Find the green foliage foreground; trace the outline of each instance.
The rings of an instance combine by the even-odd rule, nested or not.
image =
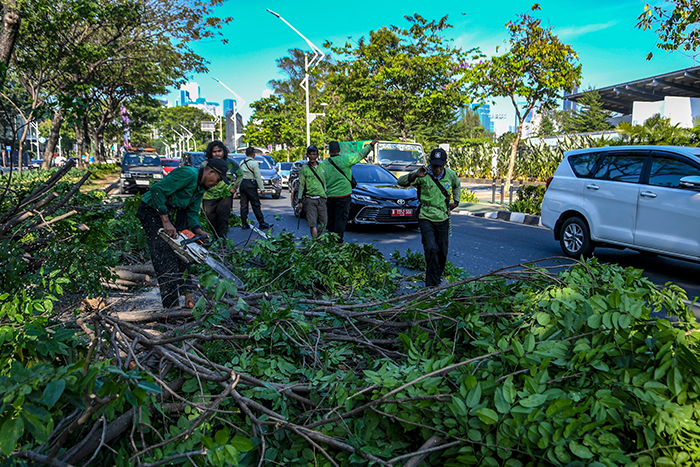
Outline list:
[[[511,269],[462,280],[436,289],[371,301],[372,283],[360,285],[366,298],[354,304],[342,286],[325,292],[344,291],[346,299],[313,297],[297,290],[269,294],[239,291],[210,274],[201,279],[208,290],[190,319],[138,326],[104,312],[81,317],[83,332],[64,325],[0,329],[1,375],[0,450],[15,460],[56,458],[79,466],[91,457],[103,465],[267,465],[402,465],[430,439],[435,448],[423,450],[428,466],[483,465],[504,466],[567,465],[696,465],[700,460],[700,376],[694,318],[683,303],[684,294],[676,286],[657,287],[641,276],[641,271],[600,264],[594,260],[569,267]],[[274,264],[285,240],[277,239],[258,245],[247,263]],[[663,310],[678,321],[651,317],[652,312]],[[384,278],[391,266],[375,269]],[[301,254],[313,258],[313,247]],[[326,255],[322,241],[317,252]]]

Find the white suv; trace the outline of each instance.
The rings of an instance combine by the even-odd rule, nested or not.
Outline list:
[[[554,236],[568,257],[590,256],[596,246],[626,247],[700,262],[700,148],[664,146],[621,146],[585,149],[566,152],[563,160],[550,180],[542,205],[542,224],[554,231]]]

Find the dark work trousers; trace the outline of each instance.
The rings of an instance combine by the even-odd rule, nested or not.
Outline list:
[[[136,216],[141,222],[144,229],[148,247],[159,286],[163,308],[169,308],[179,306],[180,287],[184,286],[183,274],[187,266],[185,262],[178,258],[171,247],[157,234],[162,227],[162,222],[156,210],[144,203],[140,203]],[[186,217],[182,211],[177,217],[180,222],[174,223],[176,229],[181,230],[182,219]]]
[[[351,196],[342,197],[328,198],[327,203],[328,220],[327,231],[336,233],[339,237],[339,243],[343,243],[344,233],[348,219],[351,202]]]
[[[257,219],[259,224],[264,224],[264,217],[261,209],[261,205],[258,191],[257,184],[254,180],[244,179],[241,183],[239,188],[240,196],[240,214],[242,222],[245,224],[247,221],[249,210],[249,202],[252,207],[253,212]]]
[[[232,207],[232,196],[228,196],[224,198],[212,199],[206,199],[202,201],[202,209],[210,225],[215,232],[217,238],[226,238],[229,230],[229,220]]]
[[[431,287],[440,285],[447,259],[449,243],[449,219],[442,222],[434,222],[422,219],[419,219],[418,223],[421,233],[422,243],[424,247],[424,253],[426,264],[426,277],[425,286]]]

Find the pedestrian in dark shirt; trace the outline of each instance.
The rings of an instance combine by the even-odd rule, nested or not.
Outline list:
[[[196,235],[209,235],[201,229],[199,221],[199,212],[204,192],[222,181],[229,183],[226,174],[229,168],[224,160],[213,159],[204,166],[197,169],[187,166],[174,169],[169,175],[153,185],[144,196],[136,214],[144,229],[149,250],[159,286],[163,308],[178,307],[180,295],[184,295],[184,281],[182,277],[187,265],[174,253],[172,248],[158,235],[161,228],[172,238],[176,238],[180,230],[189,229]]]

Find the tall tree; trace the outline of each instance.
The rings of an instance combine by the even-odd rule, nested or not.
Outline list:
[[[444,31],[450,28],[446,16],[437,21],[429,21],[418,14],[405,17],[410,27],[389,26],[371,32],[368,41],[363,36],[355,43],[346,42],[343,46],[333,46],[329,41],[324,45],[341,58],[335,66],[335,72],[328,78],[333,90],[340,97],[339,110],[369,124],[376,133],[398,137],[404,140],[414,136],[415,129],[422,124],[446,124],[452,121],[457,110],[469,101],[465,91],[463,77],[465,70],[460,66],[468,57],[475,58],[481,56],[477,48],[465,52],[455,47],[444,36]]]
[[[579,133],[610,130],[613,127],[607,122],[613,114],[603,108],[603,102],[597,90],[593,89],[586,90],[582,97],[578,102],[582,109],[566,115],[564,119],[564,128],[567,133]]]
[[[511,145],[507,174],[506,189],[510,187],[517,151],[526,117],[536,106],[544,110],[553,107],[562,90],[569,92],[581,81],[581,65],[576,63],[578,59],[576,53],[571,46],[563,43],[552,32],[551,27],[543,27],[540,20],[526,14],[518,15],[519,20],[506,24],[510,34],[509,44],[511,49],[504,54],[473,65],[471,76],[471,89],[485,99],[497,97],[508,97],[513,105],[517,120],[516,136]],[[531,11],[540,10],[539,5],[534,4]],[[519,101],[524,101],[524,105],[519,105]]]
[[[660,41],[657,45],[659,49],[670,51],[681,49],[685,51],[696,51],[700,45],[700,3],[696,0],[672,0],[663,2],[656,6],[645,5],[644,11],[638,18],[637,28],[644,30],[655,29]],[[653,56],[653,52],[649,52],[646,58],[650,60]]]

